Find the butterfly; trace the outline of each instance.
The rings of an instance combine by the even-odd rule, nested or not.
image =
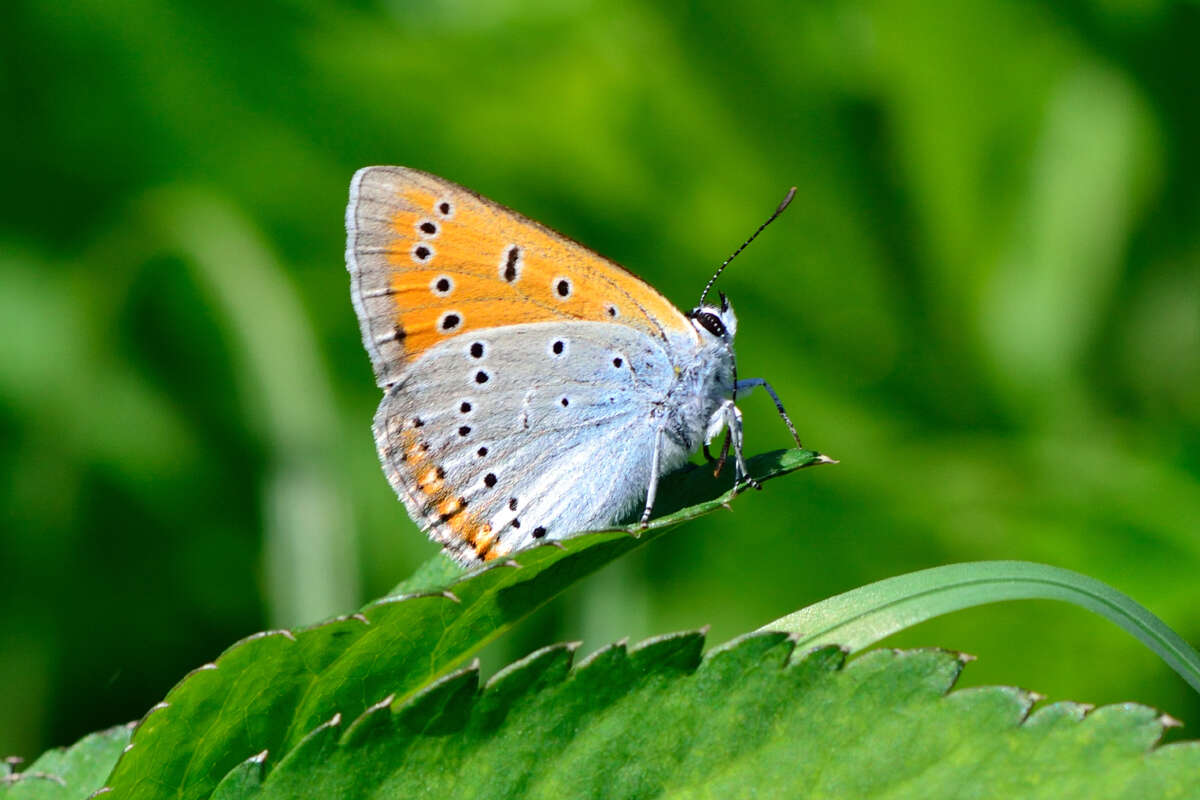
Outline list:
[[[612,526],[641,505],[643,525],[650,517],[659,480],[727,429],[721,464],[732,446],[736,485],[755,484],[745,466],[737,393],[763,386],[799,445],[799,437],[772,387],[762,379],[737,380],[733,343],[738,321],[726,297],[707,305],[704,300],[721,270],[709,281],[697,306],[685,313],[637,276],[557,232],[445,179],[411,168],[377,166],[360,169],[353,177],[346,215],[346,262],[362,338],[383,396],[374,419],[374,435],[384,472],[413,519],[458,562],[468,567],[576,533]],[[779,215],[796,189],[743,246]]]

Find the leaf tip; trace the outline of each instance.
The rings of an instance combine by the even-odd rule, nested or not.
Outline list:
[[[42,780],[49,781],[65,788],[68,785],[65,779],[58,775],[46,772],[24,772],[4,777],[0,782],[0,786],[14,784],[20,781],[37,780]]]
[[[579,662],[575,669],[576,674],[582,672],[601,662],[605,659],[611,658],[615,655],[622,656],[626,653],[629,637],[623,637],[622,639],[607,645],[591,653]]]
[[[364,716],[384,709],[390,707],[394,702],[396,697],[395,693],[390,693],[381,700],[367,707],[363,713]]]
[[[341,739],[343,744],[352,744],[357,740],[361,740],[372,727],[377,724],[377,720],[386,718],[386,713],[390,711],[396,697],[395,693],[390,693],[386,697],[364,709],[359,715],[347,728]]]
[[[753,632],[757,634],[775,634],[784,636],[792,647],[796,648],[807,643],[812,634],[802,630],[790,631],[773,629],[768,625]],[[809,654],[822,650],[835,649],[841,652],[844,658],[850,656],[854,650],[851,646],[836,643],[824,643],[811,645],[797,654],[800,657],[805,657]]]
[[[1181,721],[1164,712],[1159,714],[1157,720],[1160,725],[1165,728],[1178,728],[1183,727],[1184,723]]]
[[[820,464],[839,464],[840,460],[831,457],[824,454],[817,454],[812,463],[815,465]]]
[[[284,629],[272,629],[254,633],[242,640],[243,644],[253,641],[273,636],[282,636],[294,642],[296,638],[290,630]]]

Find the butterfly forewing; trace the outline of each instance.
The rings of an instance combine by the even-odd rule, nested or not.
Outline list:
[[[347,214],[347,260],[353,297],[364,340],[381,387],[395,382],[406,366],[446,339],[478,329],[534,322],[586,320],[627,325],[663,341],[670,332],[692,336],[692,328],[680,312],[652,287],[607,259],[531,220],[434,175],[401,167],[367,167],[355,174]]]

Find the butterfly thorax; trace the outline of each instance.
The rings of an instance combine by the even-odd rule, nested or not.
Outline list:
[[[687,357],[677,364],[678,378],[669,390],[663,404],[668,411],[666,433],[678,451],[663,454],[675,457],[665,460],[667,470],[679,466],[704,443],[710,441],[721,429],[719,410],[731,395],[735,380],[735,358],[733,348],[733,337],[736,330],[736,316],[724,297],[721,306],[703,306],[692,310],[686,315],[694,327],[699,342]]]

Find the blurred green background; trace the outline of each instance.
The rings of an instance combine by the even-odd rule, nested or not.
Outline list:
[[[174,682],[239,638],[267,627],[313,622],[383,593],[436,550],[411,524],[378,468],[369,426],[378,395],[349,300],[342,221],[351,172],[370,163],[410,165],[446,176],[559,229],[627,265],[687,309],[712,270],[797,183],[794,205],[721,279],[740,316],[739,371],[773,381],[808,444],[842,460],[780,481],[594,575],[486,653],[491,668],[549,641],[583,638],[585,652],[611,640],[709,625],[717,643],[834,593],[918,568],[973,559],[1030,559],[1082,571],[1133,595],[1194,643],[1200,642],[1200,4],[1162,0],[764,2],[676,4],[596,2],[214,2],[207,0],[8,2],[0,13],[1,193],[0,250],[0,752],[24,755],[142,715]],[[1183,736],[1200,736],[1200,701],[1159,659],[1116,628],[1071,607],[1024,602],[961,613],[895,637],[896,646],[941,645],[977,654],[964,683],[1016,683],[1062,700],[1150,702],[1187,722]],[[786,447],[790,440],[765,395],[743,402],[751,451]]]

